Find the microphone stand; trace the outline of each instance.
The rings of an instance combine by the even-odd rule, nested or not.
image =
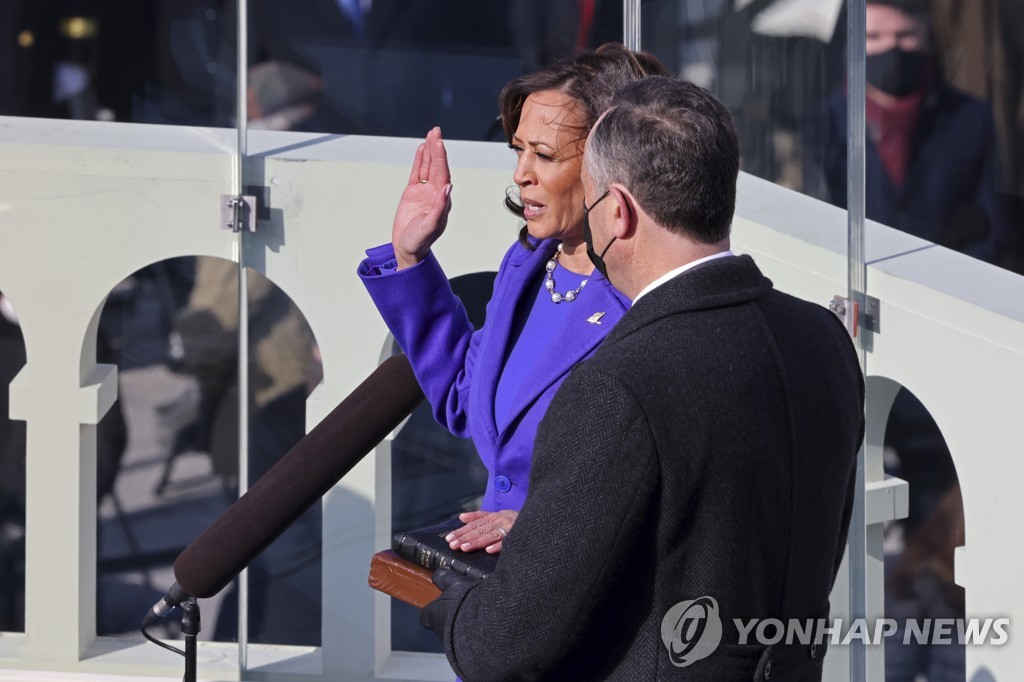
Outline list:
[[[191,597],[180,604],[183,612],[182,623],[182,631],[185,637],[185,671],[183,682],[197,682],[197,636],[201,629],[200,612],[197,600]]]
[[[141,633],[146,639],[162,648],[185,657],[185,673],[182,682],[197,682],[197,637],[201,629],[200,611],[196,598],[188,595],[175,583],[169,591],[146,615],[141,624]],[[179,648],[161,641],[147,632],[148,627],[165,617],[176,608],[182,609],[182,623],[181,630],[185,637],[185,651]]]

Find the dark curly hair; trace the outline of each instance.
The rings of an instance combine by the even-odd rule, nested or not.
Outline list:
[[[499,96],[500,118],[506,139],[510,143],[519,123],[525,101],[531,94],[548,90],[560,92],[578,102],[584,118],[579,130],[580,139],[585,137],[601,115],[608,107],[615,93],[622,87],[643,77],[654,75],[673,76],[671,72],[653,54],[630,50],[620,43],[610,42],[593,49],[583,50],[532,73],[512,80],[502,90]],[[519,201],[515,187],[506,192],[505,206],[514,214],[523,219],[525,209]],[[518,238],[528,248],[534,248],[527,239],[527,229],[524,224]]]

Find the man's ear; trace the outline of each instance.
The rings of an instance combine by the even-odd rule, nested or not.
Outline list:
[[[633,196],[625,189],[617,185],[613,185],[609,188],[610,198],[615,204],[613,219],[613,235],[619,239],[630,239],[635,233],[637,222],[637,205]]]

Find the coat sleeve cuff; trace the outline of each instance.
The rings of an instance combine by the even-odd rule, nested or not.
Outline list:
[[[398,271],[397,261],[391,242],[366,250],[367,257],[358,265],[357,273],[362,278],[366,278],[395,275]],[[405,268],[402,272],[415,270],[425,261],[433,258],[432,252],[428,252],[427,258],[411,267]]]
[[[397,271],[397,263],[393,248],[390,242],[382,245],[366,250],[367,257],[359,264],[357,271],[358,275],[362,278],[382,276],[393,274]]]

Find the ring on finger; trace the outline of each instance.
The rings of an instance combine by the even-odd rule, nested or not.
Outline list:
[[[503,528],[499,527],[495,530],[501,535],[501,539],[504,540],[508,535],[508,531]]]

